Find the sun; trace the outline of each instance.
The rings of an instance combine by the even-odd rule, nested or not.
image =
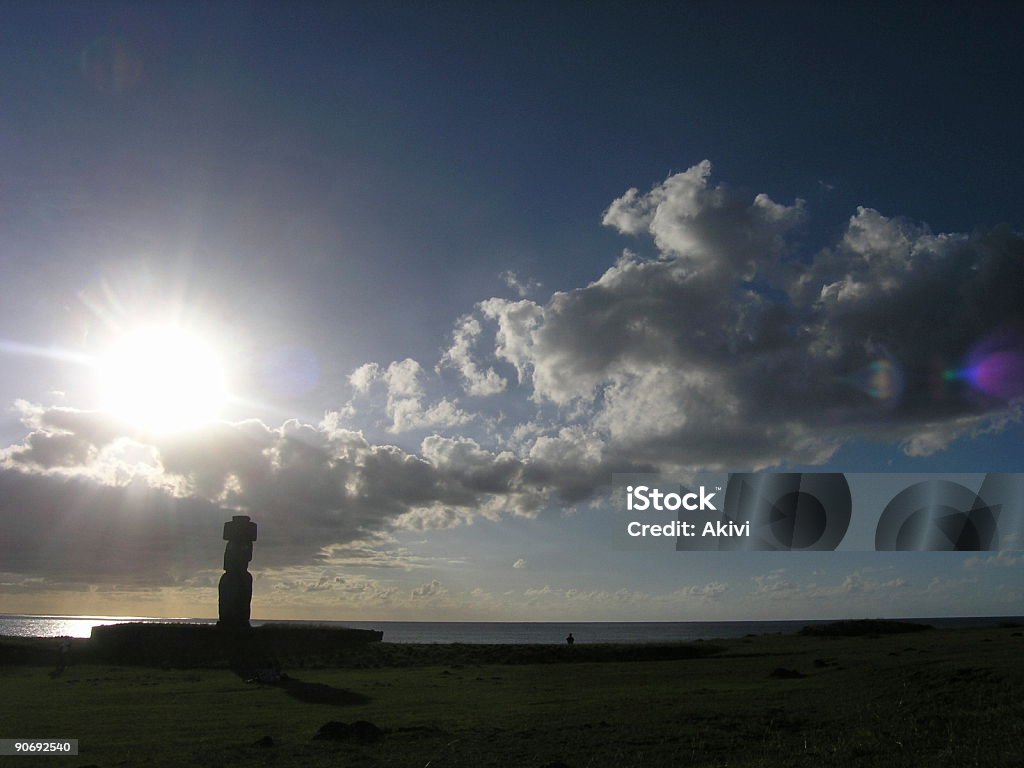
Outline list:
[[[173,326],[153,326],[139,328],[120,337],[99,361],[98,370],[102,406],[105,411],[139,428],[156,432],[171,432],[189,428],[218,418],[227,398],[225,369],[221,357],[210,344],[197,335]]]

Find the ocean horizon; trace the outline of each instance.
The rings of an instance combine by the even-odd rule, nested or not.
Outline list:
[[[389,621],[263,620],[253,620],[251,625],[307,625],[379,630],[384,633],[383,642],[400,643],[528,644],[562,644],[570,631],[577,643],[656,643],[738,638],[751,635],[795,633],[806,626],[827,624],[840,619],[648,622],[644,621],[549,622]],[[216,619],[183,617],[169,618],[126,616],[0,614],[0,636],[88,638],[94,626],[128,623],[169,623],[216,624]],[[1009,621],[1024,622],[1024,616],[986,616],[982,617],[903,617],[890,619],[929,624],[937,628],[955,628],[990,626]]]

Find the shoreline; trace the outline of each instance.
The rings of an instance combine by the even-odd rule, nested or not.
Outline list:
[[[892,637],[1024,629],[1024,622],[1001,618],[987,625],[944,628],[911,621],[866,619],[808,624],[793,632],[747,633],[743,636],[659,642],[581,643],[570,646],[562,643],[392,643],[381,632],[312,626],[265,625],[241,632],[219,630],[215,626],[177,623],[135,623],[98,627],[91,638],[24,637],[0,636],[0,664],[31,666],[53,665],[56,651],[65,646],[76,663],[187,669],[214,669],[307,666],[334,668],[385,666],[424,666],[466,663],[537,664],[551,663],[673,661],[712,657],[753,641],[793,641],[819,643],[841,640],[874,640]]]
[[[880,620],[925,623],[940,628],[994,626],[1007,621],[1024,622],[1024,615],[998,616],[884,617],[862,617],[837,619],[694,621],[601,621],[597,622],[567,621],[554,622],[402,621],[252,620],[253,627],[339,628],[384,631],[384,641],[403,643],[561,644],[569,631],[574,634],[578,644],[607,643],[678,642],[735,638],[751,633],[791,633],[810,625],[823,625],[840,621]],[[211,626],[216,623],[213,619],[141,617],[64,616],[17,614],[0,614],[0,637],[60,637],[87,638],[93,627],[120,624],[188,624],[198,626]]]

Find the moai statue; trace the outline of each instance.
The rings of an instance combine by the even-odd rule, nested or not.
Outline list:
[[[224,557],[224,572],[219,583],[219,617],[218,626],[228,628],[249,628],[252,592],[252,576],[246,569],[252,558],[253,543],[257,537],[257,526],[248,516],[237,515],[224,524],[223,537],[227,542]]]

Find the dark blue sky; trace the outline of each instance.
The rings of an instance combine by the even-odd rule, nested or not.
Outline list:
[[[937,231],[962,231],[1003,223],[1018,224],[1024,163],[1018,150],[1024,93],[1015,66],[1019,12],[1012,4],[950,5],[754,8],[747,4],[653,5],[639,9],[591,4],[518,4],[481,11],[470,6],[393,4],[321,8],[313,4],[154,4],[20,4],[5,23],[2,143],[12,241],[30,251],[107,245],[105,238],[137,238],[125,250],[187,237],[233,261],[245,258],[279,279],[281,259],[303,260],[302,272],[323,270],[325,295],[352,319],[370,316],[394,355],[410,354],[450,321],[449,306],[468,311],[492,275],[495,258],[562,290],[594,278],[622,243],[594,223],[609,201],[632,185],[642,189],[707,157],[720,177],[783,201],[804,196],[815,213],[810,236],[836,233],[857,204],[927,222]],[[103,40],[118,39],[142,65],[140,81],[118,94],[97,93],[81,76],[82,53],[94,45],[102,68],[112,57]],[[400,318],[367,305],[365,295],[399,290],[405,311]],[[48,248],[23,220],[33,212],[47,224]],[[120,232],[91,216],[96,210],[119,210]],[[248,238],[225,223],[251,226],[258,218],[261,236]],[[54,217],[72,207],[76,221],[45,221],[45,205]],[[314,327],[325,318],[303,312],[293,320]],[[388,283],[396,269],[409,276],[400,286]],[[410,340],[410,323],[423,335]],[[361,345],[362,358],[378,349]],[[308,241],[294,241],[296,226]]]
[[[496,615],[501,600],[473,609],[473,585],[496,595],[494,568],[449,551],[482,546],[482,531],[504,518],[529,562],[530,519],[591,503],[612,470],[790,466],[879,471],[1014,471],[1020,468],[1019,380],[986,388],[941,380],[997,338],[1020,365],[1019,306],[976,296],[1019,279],[1024,79],[1019,62],[1019,4],[930,4],[560,3],[469,4],[163,3],[9,3],[0,37],[0,315],[3,472],[64,483],[75,472],[109,485],[109,442],[54,423],[53,408],[80,413],[96,409],[95,361],[116,337],[156,312],[194,320],[220,342],[235,398],[226,419],[261,419],[270,431],[294,417],[326,436],[325,412],[347,429],[362,430],[373,450],[390,443],[434,468],[470,466],[427,440],[472,440],[503,473],[502,450],[517,458],[516,479],[485,489],[443,476],[444,493],[374,498],[380,518],[326,491],[308,502],[306,545],[361,542],[411,559],[426,586],[438,580],[451,615]],[[276,558],[283,584],[315,583],[308,548]],[[684,282],[671,264],[700,272],[707,254],[736,270],[731,282]],[[623,587],[653,594],[671,564],[625,572]],[[355,570],[375,591],[379,615],[418,615],[413,605],[386,605],[387,578]],[[550,563],[523,587],[535,590],[572,575],[556,544]],[[890,390],[870,396],[863,373],[880,360],[897,372]],[[69,438],[83,441],[42,462],[17,451]],[[928,291],[950,308],[914,331]],[[436,532],[415,548],[403,536],[474,519],[479,524]],[[174,493],[223,505],[228,496],[195,486]],[[645,202],[602,220],[632,187]],[[703,412],[748,414],[736,423],[696,423]],[[806,294],[831,288],[837,304],[825,314]],[[741,578],[761,586],[774,566],[758,561]],[[614,583],[592,572],[579,587],[614,592]],[[622,273],[608,272],[626,247],[639,255]],[[703,576],[689,567],[686,579],[727,583],[726,570]],[[923,583],[949,566],[933,564],[914,574]],[[170,475],[170,447],[150,446]],[[714,614],[742,616],[745,597]],[[694,169],[707,158],[714,170],[699,180]],[[356,567],[342,557],[331,579]],[[959,289],[957,274],[981,276]],[[186,587],[153,577],[162,590]]]

